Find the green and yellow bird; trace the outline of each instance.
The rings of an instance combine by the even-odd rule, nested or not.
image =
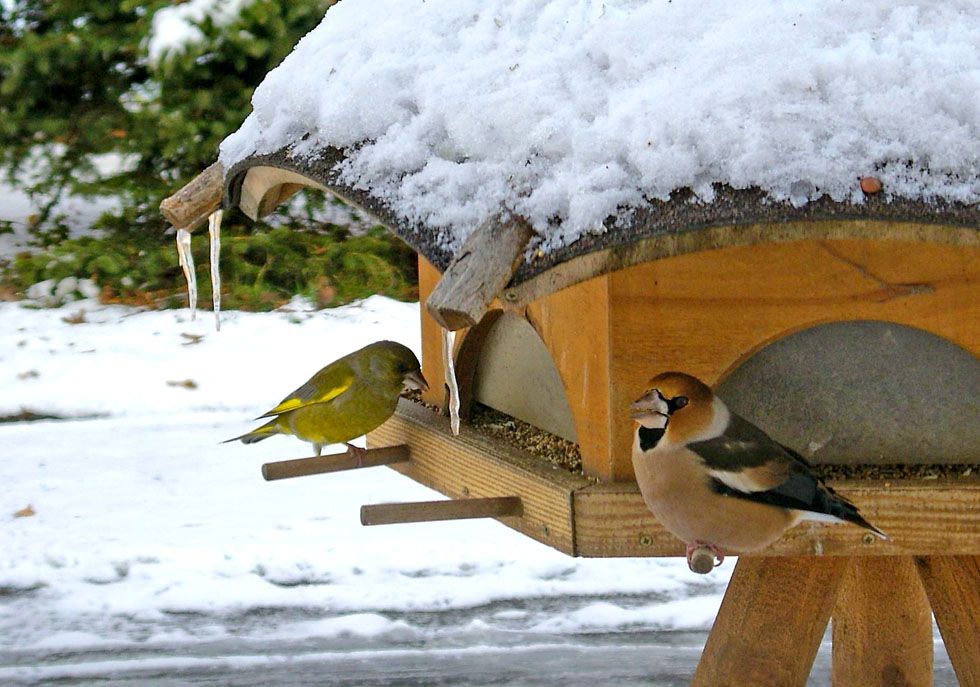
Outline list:
[[[406,389],[427,389],[428,385],[421,372],[419,360],[409,348],[394,341],[378,341],[351,353],[325,366],[300,387],[288,395],[275,407],[256,419],[273,418],[254,430],[224,443],[239,440],[248,445],[278,434],[292,435],[312,443],[318,457],[324,445],[349,441],[375,429],[393,415],[401,392]],[[359,457],[364,450],[348,444],[349,454]]]

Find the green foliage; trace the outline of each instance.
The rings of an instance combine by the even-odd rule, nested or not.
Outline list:
[[[197,25],[204,38],[173,51],[156,64],[148,59],[147,40],[155,10],[177,4],[169,0],[105,2],[98,0],[19,0],[0,12],[0,171],[30,193],[40,210],[30,231],[42,253],[19,256],[0,277],[4,286],[21,291],[34,282],[72,276],[95,279],[105,299],[167,307],[184,304],[184,288],[173,239],[158,209],[159,203],[216,159],[218,143],[237,128],[250,109],[251,92],[292,49],[298,39],[317,25],[333,0],[293,3],[265,0],[246,2],[238,18],[222,27],[207,19]],[[329,225],[309,234],[323,197],[307,192],[306,203],[291,203],[272,219],[278,227],[250,223],[237,213],[226,213],[223,229],[223,305],[266,310],[299,293],[326,306],[377,293],[403,298],[413,296],[414,255],[400,243],[378,230],[352,237],[345,228]],[[94,225],[101,237],[68,240],[64,221],[53,210],[66,193],[90,197],[110,196],[119,200],[122,209],[106,214]],[[194,249],[202,302],[210,299],[205,240],[197,238]],[[126,161],[122,169],[105,169],[106,158]]]
[[[173,4],[167,1],[105,3],[100,0],[20,0],[0,13],[0,161],[9,179],[33,178],[27,189],[43,204],[38,226],[59,222],[50,212],[64,193],[117,196],[123,201],[124,215],[104,223],[115,230],[141,232],[164,228],[157,209],[159,202],[213,161],[220,141],[237,128],[249,110],[252,91],[263,78],[322,17],[330,0],[287,4],[272,0],[251,0],[233,22],[220,28],[208,19],[199,24],[204,40],[187,44],[156,64],[149,62],[146,45],[154,11]],[[123,170],[101,172],[96,164],[108,153],[126,160]]]
[[[361,236],[353,236],[343,227],[326,224],[321,232],[300,232],[286,226],[223,238],[220,262],[223,307],[265,311],[285,303],[296,293],[307,297],[322,307],[339,305],[377,293],[400,299],[417,298],[416,279],[410,250],[378,226]],[[101,300],[156,307],[181,307],[187,304],[185,286],[172,236],[148,248],[109,237],[69,239],[40,253],[19,254],[0,282],[0,287],[23,293],[31,284],[50,279],[58,281],[72,276],[93,279],[101,288]],[[207,238],[199,234],[191,241],[200,295],[200,305],[204,306],[212,300]]]

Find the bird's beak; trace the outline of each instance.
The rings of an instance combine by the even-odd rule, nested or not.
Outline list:
[[[654,390],[636,400],[630,407],[631,417],[637,422],[645,427],[652,429],[662,429],[666,427],[669,419],[669,408],[658,392]]]
[[[424,391],[428,390],[429,386],[421,372],[421,370],[414,370],[405,375],[404,380],[404,386],[408,389],[416,389]]]

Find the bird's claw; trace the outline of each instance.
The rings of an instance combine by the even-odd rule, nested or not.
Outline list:
[[[367,449],[360,447],[347,443],[347,455],[355,460],[357,469],[363,467],[363,459],[367,452]]]

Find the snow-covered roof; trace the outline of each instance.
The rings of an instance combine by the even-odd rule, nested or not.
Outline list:
[[[254,112],[220,147],[223,167],[240,171],[268,154],[292,168],[320,168],[330,160],[333,183],[369,196],[402,235],[420,227],[431,254],[452,253],[475,227],[502,208],[528,218],[538,235],[529,255],[559,256],[579,239],[609,241],[678,195],[695,208],[727,203],[728,194],[751,193],[757,205],[785,208],[784,215],[827,214],[814,204],[834,213],[903,215],[886,207],[903,203],[960,213],[960,223],[974,223],[980,194],[980,4],[972,0],[896,3],[892,0],[762,3],[751,0],[706,0],[697,3],[666,0],[349,0],[338,4],[254,92]],[[876,175],[885,186],[872,211],[857,182],[864,175]]]

